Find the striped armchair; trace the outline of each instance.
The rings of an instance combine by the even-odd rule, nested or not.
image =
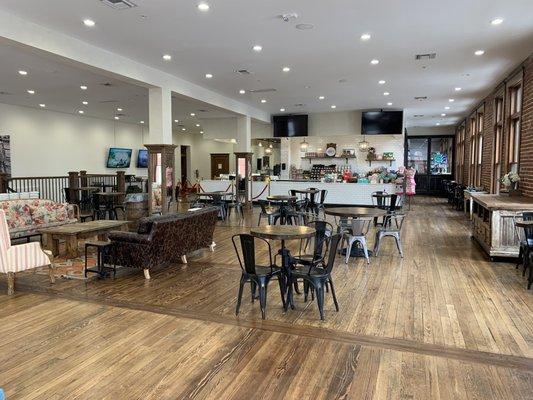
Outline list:
[[[43,266],[49,266],[51,283],[55,283],[52,261],[52,253],[48,251],[43,251],[39,242],[33,242],[17,245],[11,245],[9,229],[7,223],[4,210],[0,210],[0,273],[7,274],[8,280],[8,295],[14,294],[15,280],[15,273]]]

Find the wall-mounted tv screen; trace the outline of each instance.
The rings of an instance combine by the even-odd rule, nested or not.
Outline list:
[[[144,149],[140,149],[138,152],[137,163],[137,168],[148,168],[148,150]]]
[[[308,115],[282,115],[280,116],[273,116],[273,131],[274,137],[289,137],[308,136]]]
[[[129,168],[131,160],[132,149],[116,148],[110,148],[109,150],[107,162],[107,168]]]
[[[368,111],[362,113],[362,126],[361,130],[362,134],[366,135],[389,134],[402,134],[403,124],[403,111]]]

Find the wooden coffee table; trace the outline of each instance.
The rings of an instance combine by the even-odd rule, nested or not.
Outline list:
[[[106,220],[97,220],[88,222],[68,224],[56,227],[45,228],[38,231],[44,236],[47,249],[52,251],[54,256],[59,255],[59,240],[66,240],[66,250],[68,258],[75,258],[79,256],[78,247],[78,240],[96,237],[100,240],[105,241],[109,232],[113,230],[127,230],[128,221]]]

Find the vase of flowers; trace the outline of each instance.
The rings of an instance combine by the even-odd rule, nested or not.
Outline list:
[[[509,196],[520,196],[522,192],[518,189],[518,185],[520,181],[520,178],[517,172],[510,172],[506,174],[500,179],[500,183],[508,190]]]

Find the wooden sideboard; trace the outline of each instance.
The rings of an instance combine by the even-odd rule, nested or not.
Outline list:
[[[470,193],[471,199],[473,203],[472,218],[472,236],[488,254],[491,260],[495,257],[518,257],[519,251],[519,244],[516,236],[514,224],[514,217],[521,215],[523,211],[533,211],[533,198],[529,198],[521,196],[517,197],[512,197],[505,195],[497,195],[474,193]]]

